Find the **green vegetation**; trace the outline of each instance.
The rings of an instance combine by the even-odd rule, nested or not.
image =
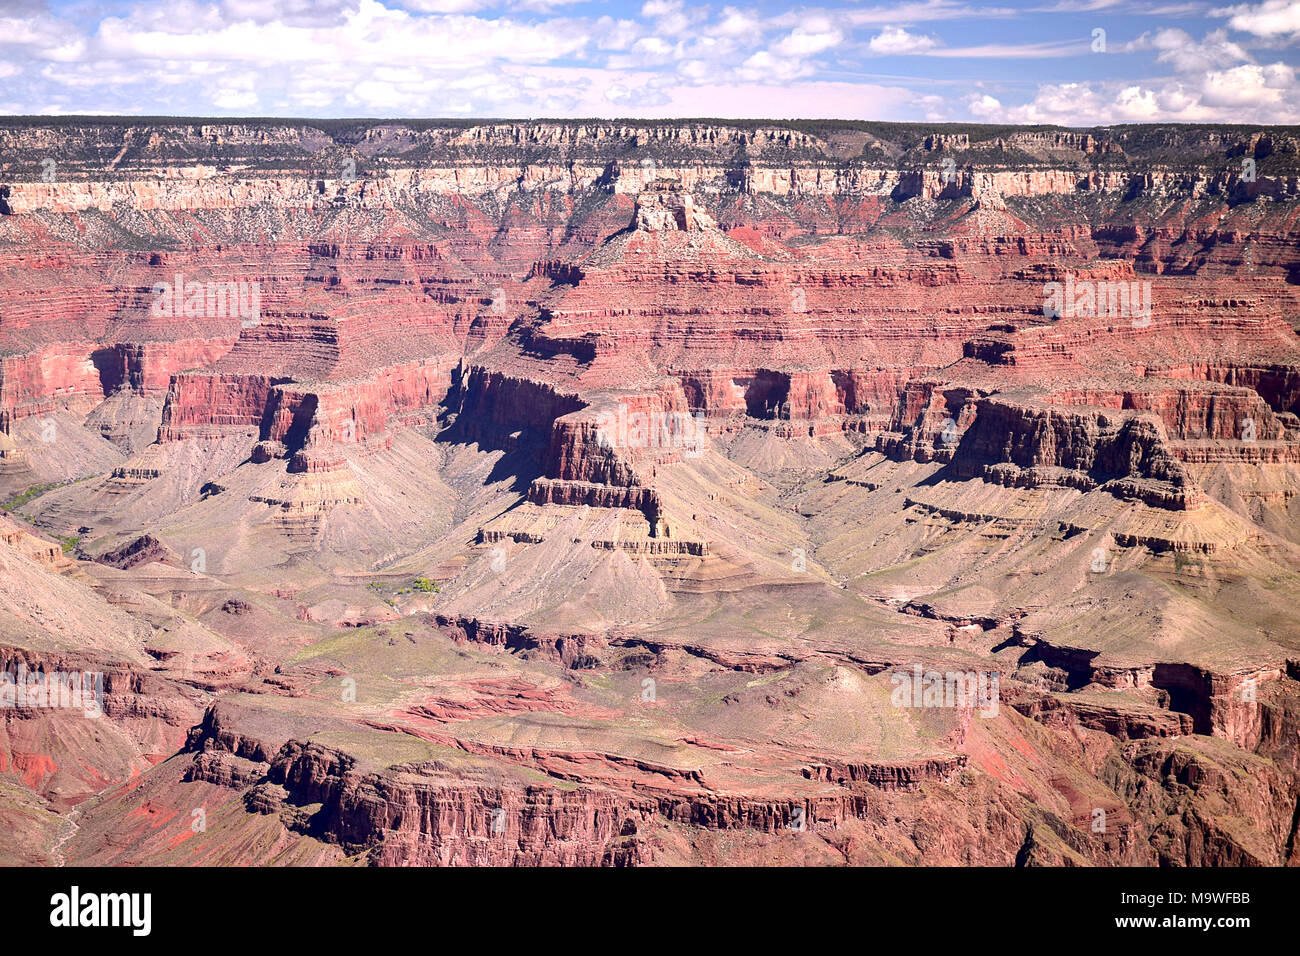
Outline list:
[[[412,593],[414,591],[419,591],[425,593],[437,593],[440,589],[432,579],[425,577],[417,577],[412,582],[410,586],[397,589],[394,593],[399,595]],[[383,594],[389,586],[380,581],[373,581],[367,584],[367,589],[378,594]]]
[[[61,545],[63,553],[67,554],[73,551],[77,547],[81,540],[80,535],[70,535],[68,536],[55,536]]]
[[[0,504],[0,510],[11,512],[15,511],[36,498],[60,486],[58,482],[41,485],[36,485],[14,495],[6,501]]]
[[[7,500],[0,504],[0,511],[6,511],[10,516],[31,522],[27,516],[18,513],[18,509],[44,494],[55,489],[82,482],[96,476],[88,475],[80,478],[54,483],[33,486],[22,492],[14,494]]]

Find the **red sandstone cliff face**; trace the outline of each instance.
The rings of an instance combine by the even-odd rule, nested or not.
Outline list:
[[[543,382],[537,382],[475,365],[470,365],[461,369],[453,410],[457,415],[457,427],[468,439],[495,442],[507,440],[513,433],[527,429],[547,430],[558,418],[583,407],[578,395]]]
[[[189,747],[199,753],[185,777],[246,791],[245,799],[253,813],[284,814],[285,808],[319,806],[311,815],[291,816],[292,825],[354,853],[369,851],[371,861],[383,865],[633,865],[652,862],[654,855],[643,836],[663,819],[710,829],[752,829],[770,834],[788,828],[796,818],[832,826],[866,807],[863,799],[820,800],[803,809],[785,802],[671,793],[638,795],[604,787],[521,786],[515,781],[474,785],[459,781],[438,763],[394,767],[383,773],[361,773],[349,755],[319,745],[290,741],[271,757],[263,747],[221,730],[221,716],[212,709],[190,735]],[[918,767],[862,771],[883,787],[905,788],[892,779],[914,780],[952,774],[952,766],[939,771]]]
[[[201,711],[193,695],[140,668],[87,653],[62,654],[36,653],[23,648],[0,647],[0,671],[8,672],[15,681],[43,679],[44,675],[64,675],[67,679],[80,678],[77,686],[94,688],[78,700],[67,693],[61,706],[16,706],[11,699],[0,713],[0,773],[66,809],[100,792],[107,783],[141,773],[171,754],[183,743],[187,727]]]
[[[325,838],[351,848],[378,848],[372,860],[381,865],[629,865],[643,860],[636,841],[637,823],[644,823],[650,806],[628,806],[614,794],[588,790],[564,791],[546,787],[496,790],[438,779],[440,767],[395,768],[396,773],[360,775],[350,770],[348,757],[317,747],[290,742],[268,766],[267,781],[283,788],[284,799],[296,803],[318,803],[323,806],[308,824]],[[274,812],[275,791],[268,787],[258,795],[257,812]]]
[[[190,735],[184,780],[235,792],[251,814],[277,817],[283,827],[383,865],[642,865],[665,861],[672,851],[665,823],[712,831],[766,836],[856,833],[890,842],[874,829],[886,819],[913,828],[915,862],[954,863],[949,841],[966,848],[961,858],[978,862],[1058,864],[1066,860],[1139,864],[1191,861],[1196,865],[1269,864],[1290,840],[1294,795],[1287,792],[1286,774],[1270,768],[1243,790],[1229,761],[1176,743],[1193,729],[1173,721],[1162,727],[1143,727],[1101,707],[1062,711],[1040,696],[1016,699],[1015,710],[1033,718],[1068,754],[1082,737],[1116,734],[1124,741],[1100,773],[1118,791],[1131,793],[1128,809],[1112,805],[1107,829],[1096,832],[1087,800],[1054,777],[1070,805],[1060,816],[1025,820],[1018,797],[975,780],[990,768],[975,723],[962,722],[963,752],[946,757],[901,761],[813,760],[798,768],[799,777],[824,791],[795,801],[711,791],[702,776],[604,754],[479,746],[454,736],[430,735],[444,744],[541,770],[568,786],[522,781],[507,775],[468,781],[441,761],[399,765],[380,772],[363,770],[353,756],[334,748],[290,739],[277,748],[229,729],[219,707],[211,708]],[[1290,766],[1297,715],[1281,698],[1266,696],[1264,706],[1243,706],[1238,683],[1188,668],[1157,668],[1137,677],[1174,695],[1189,721],[1248,750],[1278,755]],[[1250,846],[1220,827],[1195,794],[1224,792],[1235,809],[1268,821],[1266,842]],[[924,793],[935,788],[972,787],[969,822],[949,810],[943,818],[926,814]],[[967,840],[961,834],[971,825],[984,828]],[[1067,661],[1043,647],[1044,659]],[[1266,673],[1263,688],[1280,676]]]
[[[1170,488],[1159,502],[1187,507],[1189,478],[1163,445],[1162,427],[1146,418],[1121,419],[1108,417],[1105,413],[1060,413],[1053,409],[1037,409],[986,399],[980,403],[974,423],[953,455],[958,474],[979,475],[988,464],[1009,463],[1024,469],[1044,467],[1060,468],[1086,476],[1093,488],[1116,479],[1147,478]]]
[[[272,383],[269,377],[225,376],[206,373],[183,376],[182,387],[169,394],[164,410],[159,441],[183,439],[190,436],[189,425],[199,432],[210,427],[221,429],[229,426],[253,433],[258,430],[271,393]]]
[[[636,209],[610,202],[567,227],[601,247],[576,266],[532,252],[513,274],[488,270],[486,221],[462,200],[440,211],[469,230],[460,238],[425,242],[342,243],[329,236],[303,237],[277,273],[264,268],[267,248],[248,245],[121,258],[110,273],[137,276],[137,286],[103,289],[86,276],[85,316],[97,301],[121,312],[147,311],[149,279],[179,274],[256,279],[264,286],[262,314],[231,338],[230,319],[189,321],[190,326],[220,325],[220,337],[152,342],[153,328],[105,349],[65,340],[7,360],[0,382],[3,421],[52,410],[55,396],[92,403],[120,387],[169,391],[159,434],[163,440],[255,428],[260,441],[282,444],[294,471],[312,473],[340,467],[340,442],[387,442],[388,425],[413,412],[438,408],[453,388],[450,374],[464,351],[497,342],[515,317],[535,315],[522,340],[543,357],[570,356],[580,364],[569,391],[618,384],[617,369],[632,361],[677,377],[682,394],[656,385],[652,392],[667,417],[682,412],[809,421],[811,432],[884,429],[886,420],[910,420],[906,383],[966,356],[1033,376],[1095,363],[1098,329],[1041,322],[1041,289],[1004,282],[1010,256],[1020,278],[1061,279],[1061,260],[1116,254],[1170,275],[1155,249],[1201,247],[1197,270],[1216,273],[1231,288],[1224,254],[1245,238],[1232,224],[1207,232],[1190,216],[1179,235],[1168,211],[1152,229],[1098,224],[1036,233],[995,197],[1077,191],[1078,179],[1052,172],[979,169],[1005,148],[1040,150],[1047,165],[1066,155],[1126,157],[1125,147],[1090,134],[987,144],[931,136],[919,149],[936,168],[891,177],[864,172],[835,176],[809,191],[797,162],[785,180],[761,163],[726,181],[745,195],[852,195],[868,180],[895,204],[911,196],[987,196],[954,222],[949,238],[912,243],[839,241],[813,252],[765,247],[762,255],[722,234],[691,192],[705,194],[706,168],[686,176],[670,163],[618,164],[589,180],[568,177],[562,189],[643,193]],[[471,197],[503,180],[470,171],[416,178],[385,165],[382,186],[307,184],[297,199],[270,180],[216,194],[212,172],[185,173],[175,189],[141,190],[129,181],[97,184],[71,172],[68,184],[24,184],[7,202],[13,218],[74,214],[85,204],[104,206],[116,192],[139,208],[239,208],[255,203],[286,210],[298,203],[373,207],[384,217],[425,190]],[[1270,317],[1269,339],[1284,349],[1275,329],[1294,294],[1256,273],[1252,289],[1207,327],[1181,319],[1189,305],[1176,278],[1160,282],[1152,329],[1107,329],[1102,335],[1147,362],[1162,352],[1186,369],[1168,374],[1259,384],[1276,411],[1295,406],[1293,368],[1267,361],[1277,348],[1260,341],[1249,357],[1209,367],[1225,336],[1252,333],[1242,316]],[[1155,410],[1180,440],[1231,440],[1235,419],[1250,417],[1266,442],[1281,438],[1281,426],[1265,413],[1245,416],[1250,396],[1172,393],[1153,385],[1147,392],[1091,390],[1089,402]],[[548,435],[547,478],[624,484],[652,469],[654,457],[590,447],[589,429],[564,423]],[[418,134],[413,141],[509,151],[538,134],[513,127],[487,127],[471,132]],[[599,151],[633,134],[626,127],[557,126],[543,137],[554,149]],[[744,142],[750,152],[773,156],[826,149],[815,136],[769,132]],[[646,144],[690,142],[692,149],[719,150],[737,134],[664,126],[649,132]],[[1128,172],[1091,176],[1090,188],[1122,193],[1122,202],[1139,203]],[[570,202],[563,210],[511,210],[523,240],[546,218],[578,209]],[[198,149],[250,149],[244,136],[191,133]],[[935,185],[938,157],[964,153],[955,183]],[[1142,276],[1118,261],[1086,272],[1095,281]],[[1284,241],[1253,266],[1266,270],[1291,269]],[[1003,314],[1040,318],[993,333],[990,304]],[[1186,190],[1163,172],[1146,171],[1143,189]],[[557,414],[517,417],[507,434],[533,424],[548,432]],[[6,326],[46,328],[25,303]],[[78,252],[69,246],[49,262],[63,274]],[[1186,365],[1186,343],[1207,350],[1201,364]],[[472,369],[458,403],[474,402]],[[176,372],[201,366],[218,381]],[[1274,148],[1233,142],[1224,151]],[[1255,225],[1251,234],[1266,245],[1265,226]],[[622,234],[616,209],[632,221]],[[757,217],[784,215],[774,205]]]

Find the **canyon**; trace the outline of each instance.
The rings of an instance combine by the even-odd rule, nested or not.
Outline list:
[[[1219,126],[1009,127],[837,122],[138,121],[108,118],[5,120],[0,136],[0,672],[103,674],[102,716],[48,706],[0,706],[0,861],[36,865],[903,865],[1288,866],[1300,859],[1300,129]],[[994,701],[899,702],[898,678],[915,670],[994,687]]]

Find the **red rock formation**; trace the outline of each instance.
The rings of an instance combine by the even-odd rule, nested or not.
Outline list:
[[[942,132],[665,122],[306,126],[175,123],[153,126],[11,124],[0,129],[5,156],[62,146],[61,181],[0,183],[0,479],[22,513],[51,534],[94,536],[98,563],[74,561],[48,540],[0,528],[10,656],[76,666],[100,658],[51,648],[112,638],[109,757],[56,719],[5,719],[0,774],[52,798],[59,768],[85,744],[70,802],[99,792],[77,851],[96,861],[629,865],[784,851],[797,819],[829,857],[846,862],[1234,864],[1295,862],[1295,668],[1288,670],[1300,457],[1300,372],[1296,144],[1292,132],[1191,128]],[[1002,713],[901,715],[877,706],[902,649],[951,662],[993,661],[1005,678]],[[146,804],[183,818],[195,797],[221,802],[230,825],[222,847],[171,844],[131,823]],[[158,311],[158,285],[256,283],[257,310],[241,316],[206,295]],[[215,660],[202,676],[179,671],[191,643]],[[362,696],[340,708],[334,683],[357,672]],[[168,558],[195,547],[213,552],[212,572]],[[1098,806],[1114,810],[1115,831],[1096,836],[1087,824]],[[197,686],[219,699],[180,745],[181,728],[198,719]],[[1237,172],[1245,155],[1261,167],[1254,183]],[[358,178],[340,176],[340,156],[360,161]],[[67,443],[39,438],[48,415]]]

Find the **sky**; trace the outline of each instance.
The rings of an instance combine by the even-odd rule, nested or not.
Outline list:
[[[831,118],[942,122],[1048,123],[1072,126],[1141,122],[1300,123],[1300,0],[1229,4],[1175,0],[1052,0],[991,3],[933,0],[898,3],[852,0],[804,5],[761,2],[687,3],[682,0],[260,0],[69,0],[0,0],[0,113],[336,117],[626,117]]]

